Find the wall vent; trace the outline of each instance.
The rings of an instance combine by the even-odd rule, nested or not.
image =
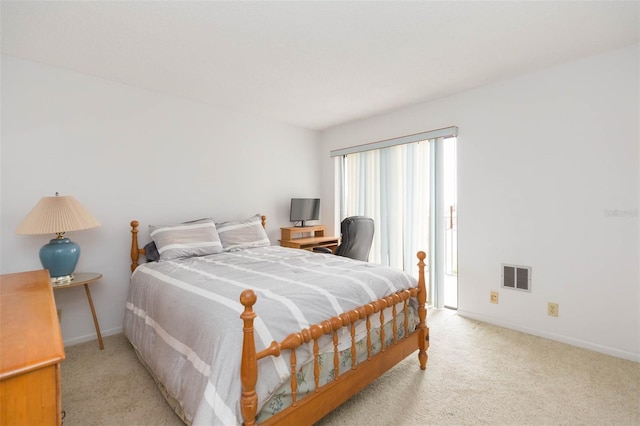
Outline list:
[[[525,266],[502,264],[502,287],[531,292],[531,267]]]

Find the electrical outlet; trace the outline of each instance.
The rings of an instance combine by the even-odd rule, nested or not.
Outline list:
[[[57,309],[57,314],[59,321],[60,323],[61,321],[62,309]]]
[[[491,291],[490,294],[490,303],[498,304],[498,292],[494,291]]]
[[[548,304],[548,308],[547,312],[548,316],[558,317],[558,304],[556,303],[549,302]]]

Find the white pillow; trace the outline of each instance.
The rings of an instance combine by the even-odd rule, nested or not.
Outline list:
[[[220,253],[224,251],[214,222],[212,219],[203,219],[187,223],[175,225],[149,225],[150,235],[157,247],[161,261]]]
[[[225,251],[234,251],[254,247],[269,246],[271,243],[262,225],[261,216],[258,214],[248,219],[240,221],[232,221],[215,224],[224,250]]]

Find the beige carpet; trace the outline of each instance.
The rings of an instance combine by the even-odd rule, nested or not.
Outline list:
[[[624,360],[463,318],[448,310],[429,311],[431,342],[427,371],[419,371],[417,355],[412,355],[320,422],[321,426],[346,425],[464,425],[474,424],[505,425],[640,425],[640,364]],[[105,351],[100,351],[95,341],[66,348],[67,359],[62,365],[63,407],[66,413],[64,426],[87,425],[181,425],[180,420],[168,406],[151,378],[139,363],[123,334],[105,338]]]

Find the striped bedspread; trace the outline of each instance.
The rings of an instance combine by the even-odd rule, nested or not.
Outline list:
[[[187,421],[196,424],[234,425],[242,422],[239,400],[241,395],[240,370],[242,339],[242,322],[239,317],[243,310],[238,298],[243,289],[253,289],[259,297],[254,309],[258,316],[255,322],[256,348],[259,352],[275,340],[280,341],[291,333],[403,289],[417,286],[416,279],[396,269],[335,256],[273,246],[178,260],[141,264],[133,273],[125,311],[124,326],[125,334],[169,395],[178,401]],[[260,404],[259,410],[290,376],[289,356],[269,357],[259,361],[259,376],[256,388]],[[313,359],[309,344],[296,351],[299,367]],[[330,337],[326,336],[328,349],[332,350]],[[345,342],[350,342],[350,336],[345,335]]]

